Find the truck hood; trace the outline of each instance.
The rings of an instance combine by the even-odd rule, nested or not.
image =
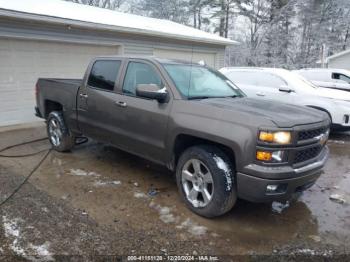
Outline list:
[[[320,96],[333,99],[348,101],[350,101],[350,92],[346,91],[339,90],[327,88],[317,88],[315,93]]]
[[[326,115],[318,110],[300,106],[296,106],[267,100],[262,100],[245,97],[243,98],[217,98],[200,100],[200,102],[209,106],[215,107],[225,111],[231,111],[232,113],[239,114],[245,113],[249,117],[261,117],[272,121],[277,127],[284,128],[290,128],[299,125],[318,123],[326,120]]]

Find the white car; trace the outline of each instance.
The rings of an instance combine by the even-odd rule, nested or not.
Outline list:
[[[301,75],[314,84],[320,87],[327,88],[337,89],[346,91],[350,91],[350,72],[349,70],[341,69],[304,69],[300,70],[294,71]]]
[[[246,93],[248,97],[253,97],[262,99],[275,100],[286,103],[311,107],[328,113],[332,121],[332,129],[345,131],[350,130],[350,92],[323,88],[319,88],[314,85],[301,76],[285,69],[263,68],[222,68],[220,71],[241,89]]]

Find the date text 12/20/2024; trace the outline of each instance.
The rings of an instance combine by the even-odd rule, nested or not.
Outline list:
[[[173,255],[174,256],[166,255],[168,256],[156,255],[154,256],[150,255],[146,256],[142,256],[132,255],[133,256],[128,256],[127,259],[129,261],[217,261],[220,259],[216,256],[200,255],[196,256],[192,255],[179,256]]]

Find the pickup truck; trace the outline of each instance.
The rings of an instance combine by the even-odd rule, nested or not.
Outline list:
[[[202,65],[180,61],[151,58],[97,57],[90,63],[82,80],[66,79],[39,79],[36,85],[36,116],[46,119],[48,136],[53,148],[61,152],[71,150],[75,143],[75,138],[82,135],[114,146],[167,167],[174,172],[181,197],[188,207],[194,212],[205,217],[213,217],[221,215],[229,211],[239,198],[255,202],[285,201],[313,185],[321,173],[329,153],[326,143],[328,138],[330,122],[328,115],[318,110],[249,98],[227,78],[217,71]]]

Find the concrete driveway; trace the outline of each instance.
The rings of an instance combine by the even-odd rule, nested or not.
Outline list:
[[[330,142],[331,156],[325,169],[325,173],[316,184],[288,207],[279,203],[269,204],[256,204],[240,201],[227,215],[211,220],[202,218],[191,213],[180,200],[172,173],[147,161],[105,145],[93,141],[76,147],[71,153],[52,152],[39,169],[12,199],[0,208],[0,259],[34,260],[40,258],[47,260],[63,260],[70,259],[94,261],[98,258],[112,258],[116,255],[163,255],[163,261],[166,255],[210,255],[225,260],[233,260],[250,255],[257,256],[261,259],[279,259],[283,256],[307,256],[312,258],[331,257],[340,261],[350,255],[350,135],[342,135],[332,136]],[[46,153],[22,158],[0,158],[0,201],[9,195]],[[45,127],[39,126],[10,130],[0,131],[0,149],[6,146],[46,136]],[[50,147],[48,141],[42,141],[7,150],[5,154],[12,155],[36,152]],[[345,204],[329,198],[343,198]]]

